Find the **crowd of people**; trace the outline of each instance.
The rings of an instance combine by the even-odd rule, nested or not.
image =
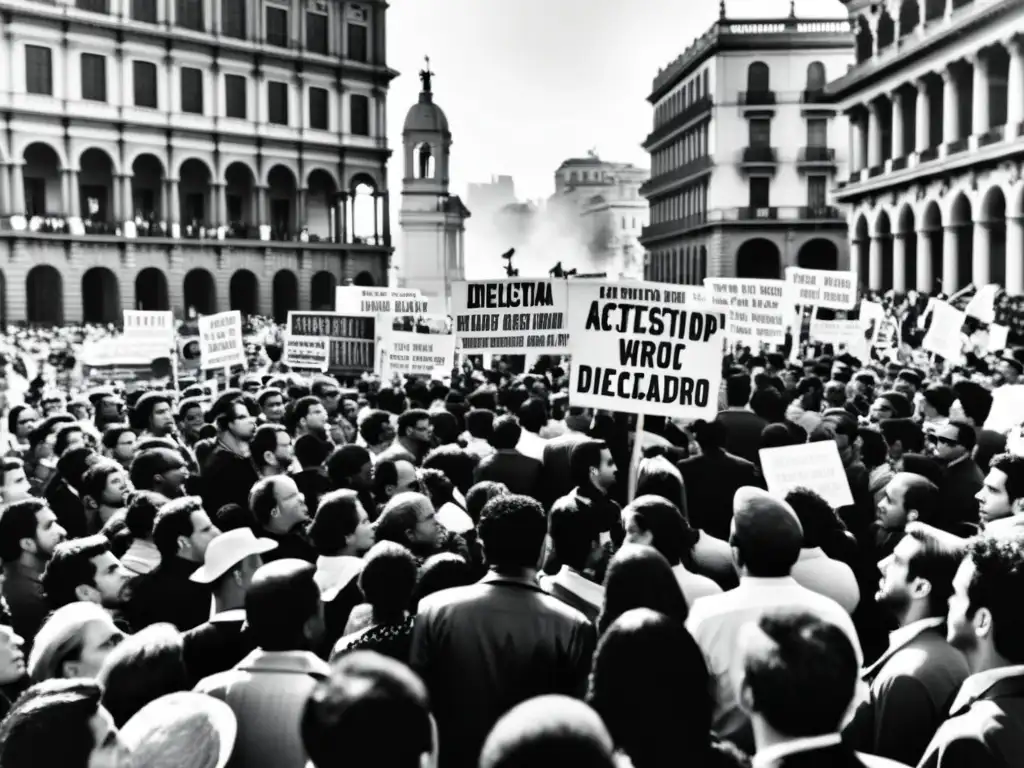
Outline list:
[[[647,416],[641,433],[631,417],[572,407],[560,361],[543,357],[524,375],[500,361],[487,371],[465,366],[443,381],[345,382],[328,375],[302,376],[264,357],[219,392],[188,376],[166,386],[102,386],[80,391],[54,377],[60,357],[23,372],[30,385],[7,393],[0,522],[3,601],[0,614],[0,768],[126,766],[145,768],[525,767],[756,768],[919,766],[926,768],[1009,768],[1024,763],[1024,617],[1016,600],[1024,588],[1024,414],[1006,434],[984,429],[996,389],[1024,384],[1024,350],[1011,350],[977,368],[857,360],[827,348],[802,361],[744,352],[725,358],[720,412],[714,420],[689,422]],[[771,494],[760,470],[760,449],[834,441],[854,503],[837,510],[809,487]]]

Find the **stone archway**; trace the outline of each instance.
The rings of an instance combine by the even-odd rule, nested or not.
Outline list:
[[[106,267],[93,267],[85,272],[81,280],[82,302],[82,318],[84,323],[99,324],[115,324],[120,322],[122,317],[119,281],[114,273]]]
[[[743,243],[736,254],[736,277],[763,279],[779,279],[781,275],[781,257],[779,249],[772,241],[762,238],[754,238]]]
[[[797,256],[797,266],[808,269],[825,270],[833,271],[838,269],[839,253],[838,248],[833,241],[823,238],[815,238],[806,242],[800,249]]]
[[[135,281],[135,303],[136,309],[146,311],[170,311],[170,305],[168,283],[165,273],[157,267],[147,267],[139,272]]]
[[[364,287],[375,287],[375,281],[371,273],[367,271],[362,271],[357,274],[353,280],[353,285]]]
[[[258,280],[253,272],[243,269],[237,271],[232,275],[229,287],[229,309],[234,310],[239,310],[242,315],[259,315],[259,293]]]
[[[63,288],[62,274],[52,265],[37,265],[29,271],[26,278],[26,320],[31,324],[59,326],[64,324]]]
[[[320,271],[313,275],[311,282],[311,310],[316,311],[334,311],[337,282],[333,274],[327,271]]]
[[[209,271],[197,267],[186,274],[183,287],[185,308],[186,312],[193,310],[200,315],[206,315],[215,314],[217,310],[216,289],[214,280]]]
[[[288,312],[298,310],[299,296],[298,282],[294,272],[287,270],[280,270],[275,275],[273,281],[273,293],[272,308],[274,321],[282,324],[287,321]]]

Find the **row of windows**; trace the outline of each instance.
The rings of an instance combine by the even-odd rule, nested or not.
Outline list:
[[[655,128],[673,118],[695,102],[709,94],[709,70],[705,69],[697,74],[684,86],[670,97],[655,108]]]
[[[749,128],[748,147],[771,147],[771,120],[767,118],[751,118],[749,122]],[[806,122],[806,147],[828,147],[828,120],[823,118],[809,118]]]
[[[702,285],[706,276],[707,262],[706,248],[702,246],[698,247],[694,246],[655,252],[650,254],[649,263],[645,271],[646,279],[657,282],[686,285]]]
[[[26,91],[32,94],[53,95],[52,49],[40,46],[25,45]],[[107,86],[106,57],[98,54],[81,53],[81,93],[84,100],[107,102]],[[158,109],[158,66],[151,62],[133,60],[134,106]],[[204,71],[183,66],[180,71],[181,112],[204,115]],[[249,120],[248,78],[242,75],[224,74],[225,117]],[[267,81],[267,122],[286,126],[291,123],[288,82]],[[326,88],[308,87],[308,127],[318,130],[330,130],[329,92]],[[349,106],[352,135],[370,136],[370,98],[362,94],[349,94]]]
[[[652,162],[652,175],[656,176],[681,167],[699,158],[706,157],[709,153],[709,139],[710,123],[706,122],[694,127],[683,134],[671,144],[653,153]]]
[[[349,5],[346,20],[346,45],[345,54],[348,59],[361,62],[369,62],[369,12],[362,6]],[[330,54],[330,18],[326,10],[305,10],[303,50],[324,55]],[[290,36],[290,13],[288,7],[267,2],[264,9],[264,42],[277,47],[290,48],[294,42]],[[248,38],[248,17],[250,0],[218,0],[221,10],[221,36],[244,40]],[[205,15],[205,0],[174,0],[175,26],[202,32],[208,31]],[[131,0],[130,14],[133,21],[158,24],[158,0]],[[82,10],[106,14],[110,13],[108,0],[76,0],[76,7]]]
[[[668,222],[698,217],[706,216],[709,185],[708,180],[705,179],[681,189],[671,196],[651,204],[652,224]]]
[[[771,186],[772,178],[768,176],[752,176],[749,180],[749,207],[753,209],[766,209],[772,207],[771,198]],[[822,208],[828,204],[827,197],[828,177],[823,175],[809,175],[807,179],[807,206],[813,208]]]

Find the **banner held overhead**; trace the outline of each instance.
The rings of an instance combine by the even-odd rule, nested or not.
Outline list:
[[[567,321],[568,281],[561,279],[510,279],[504,280],[464,282],[453,282],[451,302],[456,334],[465,353],[484,352],[495,354],[564,354],[568,344]]]

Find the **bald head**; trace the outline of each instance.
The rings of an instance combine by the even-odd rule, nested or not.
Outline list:
[[[803,531],[797,515],[787,503],[764,491],[753,487],[741,487],[734,496],[732,528],[730,538],[738,565],[750,576],[770,578],[787,576],[793,564],[797,561],[803,541]]]
[[[497,722],[484,744],[479,763],[481,768],[534,768],[539,765],[552,764],[551,756],[559,756],[558,764],[571,765],[577,768],[611,768],[615,765],[613,743],[605,725],[593,709],[579,700],[560,695],[548,695],[534,698],[520,704],[509,711]]]
[[[246,618],[257,646],[267,651],[306,650],[319,640],[317,633],[323,629],[317,622],[321,617],[320,591],[314,580],[315,568],[311,563],[293,558],[284,558],[264,565],[255,572],[245,597]]]

